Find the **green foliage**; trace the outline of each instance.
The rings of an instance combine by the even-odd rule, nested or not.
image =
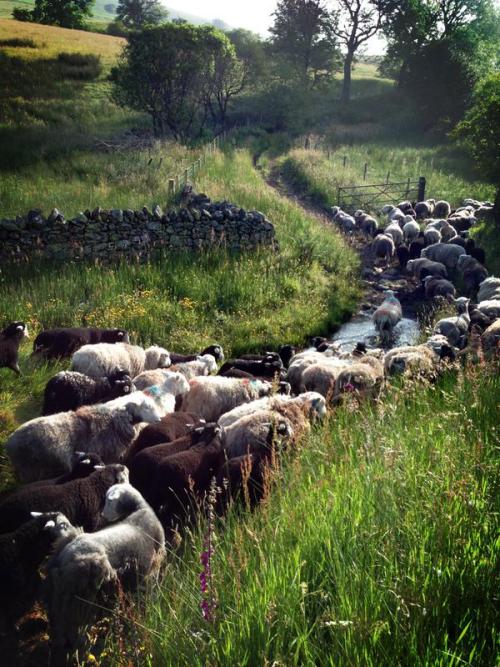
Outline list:
[[[15,7],[12,12],[12,19],[24,22],[29,22],[33,21],[32,10],[27,9],[18,7]]]
[[[166,20],[168,16],[168,12],[161,4],[159,0],[119,0],[116,10],[117,21],[122,23],[128,29],[140,29],[147,25],[151,25],[158,24]]]
[[[483,175],[495,183],[500,183],[500,72],[491,75],[479,83],[474,92],[473,103],[463,119],[453,131],[452,136],[462,142],[467,148],[475,160],[478,168]]]
[[[448,200],[455,206],[461,205],[465,198],[491,199],[495,189],[486,183],[476,181],[474,171],[468,156],[445,144],[413,147],[409,146],[402,146],[396,142],[390,143],[386,141],[364,141],[358,145],[339,145],[328,156],[320,151],[296,149],[290,152],[282,161],[282,172],[298,191],[308,196],[319,205],[329,207],[337,203],[338,186],[363,185],[364,164],[368,164],[367,179],[366,183],[384,183],[389,172],[391,181],[404,181],[409,177],[413,180],[422,175],[427,179],[426,196]],[[346,167],[342,165],[346,156]]]
[[[58,55],[58,63],[62,65],[62,76],[71,79],[90,81],[98,78],[102,72],[102,66],[100,56],[92,54],[70,53],[63,52]]]
[[[244,82],[244,74],[237,63],[233,45],[224,34],[209,26],[194,26],[188,23],[170,22],[160,26],[148,26],[143,31],[131,33],[119,66],[114,69],[112,74],[118,101],[135,109],[147,112],[152,118],[154,132],[158,136],[170,132],[174,138],[184,140],[202,136],[209,113],[216,122],[223,122],[230,98],[240,90]]]
[[[4,47],[17,48],[32,48],[34,49],[38,47],[35,42],[31,39],[13,38],[7,39],[0,39],[0,48]]]
[[[277,59],[277,73],[283,81],[297,80],[308,87],[317,83],[326,77],[330,77],[338,64],[338,51],[334,32],[335,22],[335,15],[326,8],[323,0],[280,0],[274,13],[274,22],[270,29],[271,37],[271,52]]]
[[[211,590],[217,601],[214,623],[205,621],[200,610],[200,557],[207,532],[207,521],[187,532],[179,550],[170,549],[161,580],[136,600],[137,616],[127,626],[126,637],[144,647],[150,664],[204,666],[303,665],[368,666],[407,665],[415,666],[494,665],[498,649],[495,575],[498,566],[497,511],[497,405],[500,394],[500,375],[483,366],[447,374],[433,386],[390,387],[378,403],[341,407],[294,450],[284,453],[283,468],[270,476],[265,503],[252,512],[233,506],[226,518],[215,521]],[[115,655],[123,634],[109,645],[108,655]]]
[[[34,22],[68,28],[81,28],[85,26],[85,22],[92,14],[92,8],[95,0],[35,0],[35,6],[32,12],[32,19]]]

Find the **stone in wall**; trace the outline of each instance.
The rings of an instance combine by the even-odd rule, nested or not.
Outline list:
[[[189,196],[183,193],[181,207],[164,212],[158,204],[150,210],[146,207],[139,211],[115,209],[108,210],[97,207],[92,211],[86,210],[68,221],[56,207],[45,218],[40,210],[31,210],[24,216],[19,216],[14,219],[0,219],[0,262],[17,262],[40,258],[65,261],[69,260],[92,259],[111,261],[124,256],[147,257],[156,247],[181,251],[223,247],[233,250],[251,250],[263,245],[277,250],[278,245],[273,224],[259,211],[248,211],[227,201],[213,202],[205,195],[189,192]]]

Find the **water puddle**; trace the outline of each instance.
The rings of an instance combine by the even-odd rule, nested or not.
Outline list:
[[[334,335],[332,339],[341,343],[343,351],[352,351],[358,342],[363,342],[370,348],[380,347],[379,339],[372,320],[373,311],[359,312],[348,322],[343,325]],[[391,346],[413,345],[417,343],[419,338],[420,333],[419,322],[415,319],[403,318],[394,329],[394,336]]]

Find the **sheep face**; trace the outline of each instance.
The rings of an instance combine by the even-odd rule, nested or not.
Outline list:
[[[127,483],[112,486],[107,490],[105,504],[102,513],[103,518],[109,522],[115,522],[129,515],[137,509],[143,499],[140,493],[133,487]]]
[[[215,344],[216,345],[211,345],[206,348],[202,351],[200,356],[209,355],[213,356],[218,363],[224,360],[224,354],[222,346]]]
[[[75,531],[75,529],[67,517],[64,514],[60,513],[46,513],[47,519],[43,530],[48,532],[48,533],[54,541],[66,537],[70,534]],[[33,511],[30,515],[35,516],[40,515]]]
[[[207,374],[211,374],[217,370],[217,365],[216,358],[211,354],[206,354],[200,355],[199,360],[206,364]]]
[[[153,398],[150,397],[141,392],[134,392],[142,396],[135,398],[124,406],[129,415],[132,424],[143,422],[152,423],[160,422],[162,416]]]
[[[145,350],[146,356],[146,362],[145,366],[146,370],[151,370],[159,368],[167,368],[171,365],[171,361],[169,352],[165,349],[157,346],[152,346]]]
[[[16,338],[20,340],[23,338],[29,338],[28,327],[24,322],[17,321],[10,324],[0,333],[5,338]]]

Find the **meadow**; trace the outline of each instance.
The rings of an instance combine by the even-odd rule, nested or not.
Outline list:
[[[498,505],[496,482],[498,434],[497,404],[500,379],[494,368],[478,366],[447,373],[436,385],[394,386],[375,404],[350,404],[338,409],[291,454],[283,468],[276,467],[268,482],[268,496],[256,512],[246,512],[237,506],[210,528],[207,520],[186,533],[181,549],[169,553],[161,581],[144,597],[123,608],[118,620],[122,635],[109,642],[105,664],[119,665],[130,659],[146,665],[367,665],[371,666],[404,665],[426,666],[493,665],[498,654],[498,636],[495,632],[498,555],[495,527]],[[209,597],[215,609],[212,620],[205,619],[200,608],[200,558],[209,535],[214,549]]]
[[[336,232],[319,224],[299,207],[268,186],[253,166],[250,153],[245,150],[230,151],[213,156],[196,185],[216,199],[227,199],[247,208],[259,208],[275,225],[281,250],[278,254],[267,250],[252,254],[207,253],[194,256],[164,254],[145,264],[126,262],[113,266],[68,264],[57,267],[49,263],[0,269],[0,321],[26,320],[33,335],[42,328],[54,326],[120,326],[129,330],[134,341],[143,344],[160,343],[175,351],[193,351],[217,341],[230,355],[276,347],[283,342],[303,344],[309,336],[330,331],[349,316],[359,295],[356,282],[358,259]],[[25,344],[21,362],[25,375],[19,380],[4,369],[0,370],[0,443],[20,423],[39,414],[43,386],[60,365],[35,365],[29,361],[29,344]],[[3,471],[8,470],[3,459]]]

